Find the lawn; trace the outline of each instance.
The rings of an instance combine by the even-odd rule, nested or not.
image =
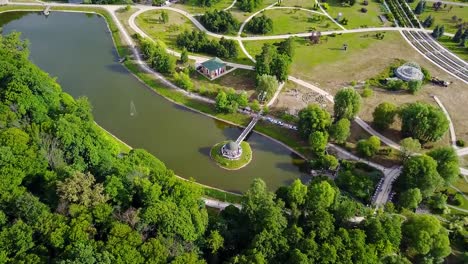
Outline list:
[[[136,17],[136,25],[140,28],[153,39],[158,39],[164,42],[169,48],[180,51],[180,50],[176,45],[176,39],[177,35],[178,35],[186,30],[190,31],[193,30],[197,30],[190,20],[181,14],[173,11],[167,10],[166,11],[169,17],[169,22],[165,24],[161,22],[160,18],[162,10],[151,10],[141,14]]]
[[[277,3],[277,0],[263,0],[262,4],[257,8],[251,12],[245,12],[239,9],[238,5],[236,4],[233,8],[229,10],[236,19],[241,22],[245,21],[246,19],[256,12],[274,3]]]
[[[312,10],[315,4],[315,1],[311,0],[283,0],[280,6],[285,7],[299,7]]]
[[[194,14],[202,14],[206,12],[207,11],[218,10],[222,10],[228,7],[232,4],[233,0],[220,0],[216,3],[215,3],[210,7],[201,7],[197,5],[197,1],[195,0],[189,0],[184,3],[179,3],[181,2],[171,5],[171,7],[172,7],[183,10],[193,15]]]
[[[367,33],[345,34],[333,36],[323,36],[320,44],[311,44],[311,42],[302,38],[295,38],[295,55],[293,59],[292,71],[291,72],[293,76],[301,78],[310,74],[311,68],[315,67],[324,63],[332,63],[338,61],[342,61],[356,54],[359,54],[374,44],[382,44],[400,37],[399,33],[393,32],[387,32],[384,40],[378,40],[375,38],[373,33]],[[253,56],[259,54],[264,43],[274,43],[280,41],[244,41],[244,44],[248,52]],[[344,43],[348,44],[348,51],[343,51],[342,47]],[[353,70],[351,67],[349,70]]]
[[[198,30],[192,23],[191,21],[184,16],[174,11],[166,10],[169,16],[169,22],[165,24],[160,21],[161,10],[152,10],[143,13],[136,17],[136,25],[140,28],[149,36],[153,39],[158,39],[162,41],[171,49],[180,52],[181,50],[176,44],[176,39],[178,35],[186,30]],[[230,61],[243,64],[253,64],[238,47],[238,58],[227,59],[226,61]],[[212,55],[195,53],[190,54],[201,55],[208,57],[213,57]],[[213,37],[208,36],[209,39],[217,39]],[[238,45],[237,41],[235,45]]]
[[[342,6],[339,0],[328,0],[329,9],[327,11],[332,18],[336,19],[339,13],[342,13],[342,17],[348,19],[348,24],[343,26],[348,29],[360,28],[365,27],[373,27],[390,26],[391,22],[387,22],[387,26],[382,22],[378,16],[382,14],[381,8],[379,3],[375,0],[369,0],[367,6],[363,5],[361,0],[357,1],[356,0],[356,4],[350,7],[346,7]],[[361,8],[366,8],[367,12],[365,13],[361,12]]]
[[[322,31],[327,31],[339,29],[339,27],[328,18],[324,15],[315,14],[310,12],[297,9],[270,9],[263,12],[265,15],[273,20],[273,30],[265,35],[273,35],[290,34],[308,32],[317,30]],[[263,14],[259,14],[256,16],[260,16]]]
[[[437,25],[444,25],[445,29],[445,32],[451,33],[455,33],[457,30],[457,24],[461,23],[457,20],[460,19],[464,22],[468,22],[468,7],[447,5],[446,7],[442,6],[442,10],[436,11],[432,8],[432,2],[427,2],[425,10],[421,15],[417,15],[418,19],[420,19],[421,23],[430,15],[434,18],[434,24],[428,29],[433,29]],[[416,2],[410,4],[413,11],[414,11],[418,1],[414,1]],[[452,19],[453,16],[457,16],[455,20]]]
[[[456,43],[451,40],[452,38],[447,36],[443,36],[438,40],[440,44],[455,54],[463,60],[468,61],[468,48],[459,46],[459,43]]]

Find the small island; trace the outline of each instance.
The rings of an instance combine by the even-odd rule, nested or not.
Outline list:
[[[243,141],[239,144],[233,141],[224,141],[213,146],[210,152],[210,157],[222,168],[228,170],[237,170],[242,168],[249,164],[252,159],[252,151],[249,144],[247,142]]]

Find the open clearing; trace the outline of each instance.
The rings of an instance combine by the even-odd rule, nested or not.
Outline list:
[[[333,19],[337,18],[339,13],[342,13],[342,17],[348,19],[348,24],[343,26],[348,29],[360,28],[365,27],[371,27],[390,26],[392,22],[383,23],[378,16],[382,14],[381,8],[379,3],[375,0],[369,0],[367,6],[363,5],[363,1],[359,0],[351,7],[343,7],[339,0],[329,0],[325,2],[329,4],[329,8],[327,11]],[[367,12],[365,13],[361,11],[362,8],[366,8]]]
[[[184,3],[177,2],[179,3],[172,4],[171,7],[186,11],[187,12],[193,15],[194,14],[202,14],[208,11],[217,10],[222,10],[228,7],[232,4],[233,0],[220,0],[209,7],[204,7],[198,6],[197,1],[195,0],[189,0]]]
[[[240,10],[238,6],[239,2],[232,8],[229,10],[236,19],[240,22],[246,21],[245,20],[256,12],[273,4],[279,2],[276,0],[263,0],[261,5],[257,8],[255,9],[251,12],[245,12],[241,10]]]
[[[449,112],[454,123],[457,137],[468,142],[468,115],[459,109],[465,109],[468,101],[468,91],[465,84],[440,69],[424,58],[405,42],[398,32],[387,32],[384,40],[376,40],[371,33],[345,34],[334,37],[328,37],[328,41],[323,40],[321,44],[313,45],[303,39],[297,39],[295,53],[291,70],[291,75],[316,85],[333,94],[343,87],[349,86],[352,81],[364,81],[378,74],[391,64],[396,59],[402,59],[416,62],[430,71],[432,75],[454,83],[447,88],[426,84],[418,94],[414,95],[403,92],[392,92],[381,89],[375,89],[372,97],[363,100],[364,104],[359,116],[369,123],[372,121],[372,113],[375,107],[382,102],[387,101],[400,105],[407,102],[424,101],[435,105],[431,94],[437,95]],[[258,41],[253,42],[245,41],[245,46],[252,55],[258,54],[264,42]],[[398,142],[400,138],[398,130],[400,125],[397,123],[384,134]],[[448,134],[438,144],[448,144]],[[347,52],[342,50],[343,43],[347,43],[349,47]]]
[[[273,20],[273,30],[265,35],[273,35],[290,34],[308,32],[317,30],[322,31],[326,31],[339,29],[339,27],[328,18],[324,15],[320,15],[315,13],[297,9],[269,9],[257,15],[258,16],[265,15]]]
[[[178,35],[186,30],[190,31],[193,30],[197,30],[190,20],[189,20],[183,15],[173,11],[167,10],[165,11],[168,13],[169,19],[168,23],[163,23],[160,18],[162,11],[160,10],[152,10],[143,13],[137,16],[135,21],[138,27],[140,28],[153,39],[156,40],[157,39],[163,41],[166,45],[172,49],[180,51],[180,50],[176,45],[176,39],[177,35]]]

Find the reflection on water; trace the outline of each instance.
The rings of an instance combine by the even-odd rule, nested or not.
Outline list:
[[[137,115],[137,112],[133,101],[130,101],[130,116],[134,116]]]

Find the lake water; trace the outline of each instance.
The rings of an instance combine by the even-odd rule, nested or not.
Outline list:
[[[31,60],[52,76],[56,77],[63,90],[76,98],[83,96],[88,97],[93,106],[93,113],[97,123],[134,148],[144,148],[161,160],[178,175],[187,178],[192,178],[203,184],[231,191],[245,191],[254,178],[262,178],[272,190],[289,183],[299,177],[305,180],[307,176],[300,171],[302,161],[289,150],[269,139],[255,133],[251,134],[247,140],[251,145],[253,152],[253,160],[249,165],[237,171],[227,171],[218,167],[209,157],[209,150],[214,144],[229,139],[236,139],[242,130],[197,113],[170,102],[156,94],[140,82],[120,64],[111,37],[104,19],[99,16],[91,14],[53,12],[47,18],[39,13],[31,12],[0,13],[0,23],[4,34],[14,30],[22,33],[22,37],[30,40]]]

